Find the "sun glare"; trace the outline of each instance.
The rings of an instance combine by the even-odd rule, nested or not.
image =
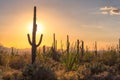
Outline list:
[[[37,23],[37,30],[36,34],[44,33],[43,32],[43,25],[41,23]],[[33,24],[29,24],[28,29],[29,33],[32,33],[33,28]]]

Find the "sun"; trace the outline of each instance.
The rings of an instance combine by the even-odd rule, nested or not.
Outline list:
[[[43,24],[41,23],[37,23],[37,30],[36,34],[44,33],[43,32]],[[28,29],[29,33],[32,33],[33,28],[33,24],[31,24],[33,23],[29,24]]]

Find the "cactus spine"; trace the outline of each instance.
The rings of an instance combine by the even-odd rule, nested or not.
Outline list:
[[[36,33],[37,29],[36,18],[36,6],[34,6],[34,12],[33,25],[33,29],[32,36],[32,40],[31,42],[30,35],[28,33],[27,35],[29,43],[32,47],[32,65],[35,61],[36,57],[36,51],[37,47],[41,44],[42,40],[43,34],[41,34],[40,39],[37,45],[36,42]]]
[[[69,53],[70,42],[69,41],[69,36],[67,34],[67,51],[66,49],[67,53]]]

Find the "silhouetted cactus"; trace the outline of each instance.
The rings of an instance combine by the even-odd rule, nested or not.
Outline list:
[[[56,52],[57,48],[57,41],[55,36],[55,32],[53,35],[53,48]]]
[[[68,54],[69,52],[70,44],[69,40],[69,36],[67,34],[67,44],[66,42],[67,46],[67,50],[66,50]]]
[[[95,55],[97,55],[97,42],[95,40]]]
[[[80,42],[81,41],[77,40],[77,54],[79,54],[79,49],[80,47],[79,46]]]
[[[30,39],[30,35],[28,34],[27,33],[29,43],[32,47],[32,65],[35,61],[36,57],[36,48],[41,44],[42,40],[43,34],[41,34],[40,39],[37,45],[36,42],[36,33],[37,29],[36,18],[36,6],[34,6],[34,13],[33,26],[32,38],[32,42]]]
[[[82,39],[81,44],[82,42],[81,47],[81,51],[83,57],[84,54],[84,41]]]

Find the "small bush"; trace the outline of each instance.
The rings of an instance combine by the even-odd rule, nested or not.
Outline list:
[[[12,57],[9,63],[9,66],[14,69],[20,69],[24,68],[26,63],[24,58],[21,56],[12,56]]]
[[[47,68],[40,64],[29,64],[31,65],[27,65],[23,71],[22,76],[23,76],[22,80],[57,80],[56,75],[48,68]]]
[[[86,67],[87,68],[89,68],[91,72],[91,74],[97,74],[102,72],[106,70],[105,66],[103,65],[105,64],[99,63],[89,63],[91,64],[87,64]]]

